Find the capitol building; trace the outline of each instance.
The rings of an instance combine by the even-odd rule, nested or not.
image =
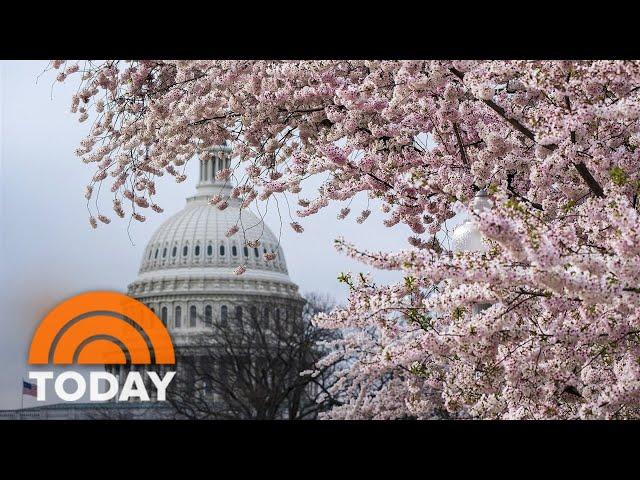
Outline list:
[[[244,321],[258,318],[266,324],[278,327],[301,317],[304,301],[298,291],[298,286],[289,279],[284,253],[277,238],[260,218],[247,208],[241,208],[241,200],[230,197],[232,186],[228,181],[218,181],[215,176],[220,170],[231,167],[230,148],[221,145],[210,152],[212,158],[199,160],[199,180],[194,194],[187,198],[184,208],[166,220],[153,235],[144,250],[138,276],[127,288],[127,294],[148,305],[166,326],[173,340],[176,356],[176,370],[180,376],[184,360],[198,354],[197,346],[201,339],[212,334],[213,323],[237,325]],[[96,405],[69,403],[30,408],[15,413],[14,418],[95,418]],[[124,411],[132,418],[153,418],[159,416],[157,408],[148,408],[155,402],[112,402],[101,408],[117,416]],[[111,365],[104,367],[123,381],[129,369],[142,370],[140,365]],[[208,203],[215,194],[222,196],[229,206],[222,210]],[[247,270],[241,275],[234,274],[234,270],[244,264]],[[235,225],[240,231],[228,237],[227,232]],[[275,253],[275,259],[268,261],[264,258],[266,253]],[[163,366],[153,366],[154,370],[162,370]]]
[[[271,315],[274,321],[284,321],[302,306],[297,286],[289,279],[284,254],[278,240],[261,219],[248,209],[240,209],[240,199],[229,198],[227,208],[221,211],[207,201],[216,193],[227,199],[231,190],[230,184],[215,180],[216,172],[229,167],[228,148],[218,147],[213,159],[200,162],[200,178],[195,195],[188,198],[185,208],[165,221],[151,238],[145,250],[138,277],[128,288],[128,294],[146,304],[153,310],[168,328],[176,346],[187,345],[192,334],[202,332],[212,320],[241,320],[243,315],[264,313],[260,307],[266,301],[271,305],[275,302],[277,306],[265,315]],[[245,264],[248,270],[242,275],[234,275],[234,269]],[[240,227],[239,232],[227,239],[226,233],[235,225]],[[269,252],[277,253],[274,260],[266,261],[263,255]],[[248,247],[247,242],[257,241],[261,244],[257,247]],[[198,322],[198,318],[204,318],[204,322]]]

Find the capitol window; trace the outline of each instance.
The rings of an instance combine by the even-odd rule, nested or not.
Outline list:
[[[234,244],[232,247],[232,254],[233,256],[237,256],[237,248]]]
[[[176,328],[180,328],[181,326],[181,308],[180,306],[176,306],[175,311],[175,316],[174,323]]]
[[[177,248],[175,245],[172,250],[172,257],[175,257],[177,254]]]
[[[196,325],[196,323],[197,311],[195,306],[191,306],[190,309],[190,327],[195,327]]]
[[[224,326],[226,326],[228,318],[228,308],[226,305],[222,305],[221,308],[221,324]]]
[[[195,250],[195,256],[199,256],[200,254],[200,246],[198,245],[196,245]]]
[[[162,307],[161,312],[161,319],[164,325],[167,326],[167,318],[168,316],[167,307]]]
[[[260,257],[259,256],[259,251],[257,247],[255,248],[254,249],[254,253],[256,258]]]
[[[280,309],[278,308],[276,308],[274,314],[274,323],[276,330],[279,330],[280,328]]]
[[[207,248],[207,255],[210,256],[212,255],[213,251],[212,245],[208,245]]]
[[[212,307],[209,305],[208,304],[205,308],[205,325],[210,326],[212,323]]]
[[[248,257],[249,256],[249,252],[248,247],[245,246],[243,249],[244,255],[246,257]]]
[[[188,246],[185,245],[183,248],[183,256],[187,256],[188,252]]]
[[[242,323],[243,311],[242,307],[240,306],[236,306],[235,313],[236,321],[239,325],[240,324]]]
[[[154,258],[157,259],[159,251],[159,249],[156,249],[155,252]]]
[[[225,254],[225,249],[224,245],[220,245],[219,252],[221,256],[224,256]]]
[[[165,258],[166,258],[167,253],[167,249],[166,246],[163,250],[163,252],[162,257]]]

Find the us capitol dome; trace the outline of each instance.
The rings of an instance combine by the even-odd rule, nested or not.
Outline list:
[[[276,237],[262,220],[247,208],[241,208],[241,199],[228,198],[233,185],[215,179],[217,172],[230,166],[230,147],[215,147],[213,159],[200,160],[199,181],[194,195],[187,198],[185,207],[165,221],[152,236],[144,251],[138,277],[128,287],[128,294],[149,306],[168,328],[176,346],[187,345],[192,334],[204,333],[211,322],[241,321],[243,315],[263,315],[267,321],[285,322],[299,313],[304,302],[298,292],[298,286],[290,280],[283,251]],[[209,199],[217,193],[229,202],[224,211],[208,204]],[[236,224],[240,229],[236,234],[227,239],[226,232]],[[246,265],[246,273],[237,276],[233,270],[242,265]],[[263,255],[269,252],[277,254],[274,260],[266,261]],[[249,247],[247,242],[259,240],[259,247]]]
[[[181,363],[191,365],[198,361],[201,338],[221,332],[213,325],[243,326],[257,320],[267,328],[277,329],[291,324],[302,315],[304,301],[298,291],[298,287],[289,277],[284,253],[276,237],[262,220],[247,208],[241,208],[241,200],[229,197],[232,187],[228,182],[216,180],[216,173],[230,166],[230,147],[219,146],[212,149],[213,159],[200,160],[199,179],[195,194],[187,198],[183,209],[166,220],[151,237],[145,249],[137,278],[128,286],[127,294],[150,307],[166,326],[173,341],[176,357],[175,368],[181,376],[191,376],[189,368],[181,368]],[[117,376],[122,385],[130,366],[108,365],[106,369]],[[209,204],[211,197],[217,194],[229,203],[223,211]],[[238,226],[239,231],[228,238],[226,234],[232,226]],[[246,265],[246,271],[240,276],[233,271],[241,265]],[[276,253],[275,260],[265,261],[265,253]],[[153,369],[163,372],[164,366],[157,365]],[[257,240],[260,244],[256,247],[247,244]]]

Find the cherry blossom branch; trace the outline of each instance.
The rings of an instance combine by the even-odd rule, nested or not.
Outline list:
[[[516,119],[509,116],[503,108],[490,99],[482,99],[481,101],[492,109],[515,129],[527,138],[537,144],[533,131],[526,127]],[[583,180],[594,194],[599,197],[604,197],[604,192],[601,186],[591,173],[583,162],[576,162],[574,166]],[[464,73],[451,66],[450,71],[463,82],[464,77]],[[552,143],[542,145],[552,151],[557,149],[559,145]]]

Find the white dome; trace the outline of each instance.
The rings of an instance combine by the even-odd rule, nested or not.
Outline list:
[[[485,243],[481,234],[474,220],[468,219],[455,228],[452,235],[453,251],[471,251],[484,252],[488,250],[487,244]],[[482,211],[491,207],[491,202],[486,191],[482,188],[475,196],[471,204],[471,209],[475,211]]]
[[[247,265],[249,275],[253,270],[262,270],[287,274],[285,259],[277,239],[252,211],[245,209],[240,210],[240,202],[236,199],[231,199],[227,208],[221,211],[216,207],[208,204],[209,195],[197,195],[188,199],[185,208],[165,221],[153,235],[146,248],[140,269],[140,273],[181,270],[185,268],[202,270],[206,274],[210,269],[224,268],[234,269],[241,265]],[[265,261],[262,255],[266,252],[276,252],[276,258],[272,261]],[[240,230],[229,238],[225,235],[233,225],[238,225]],[[245,242],[259,239],[260,243],[258,248],[248,247]]]
[[[487,250],[487,247],[483,240],[482,236],[478,230],[474,220],[467,220],[456,227],[452,235],[453,251],[477,251],[482,252]]]
[[[261,219],[247,208],[241,209],[240,199],[228,198],[231,189],[229,185],[215,179],[215,173],[229,166],[229,157],[218,155],[212,159],[201,160],[200,177],[195,196],[187,198],[186,207],[166,220],[153,235],[144,251],[138,277],[129,287],[129,293],[139,298],[152,297],[162,293],[229,292],[285,295],[298,297],[297,287],[289,278],[283,251],[276,237]],[[209,199],[215,194],[219,194],[230,204],[223,210],[208,204]],[[246,265],[246,272],[239,276],[232,272],[241,265]],[[235,224],[240,230],[229,238],[225,235]],[[272,252],[276,254],[275,260],[265,261],[265,252]],[[257,248],[248,246],[247,241],[260,240]]]

